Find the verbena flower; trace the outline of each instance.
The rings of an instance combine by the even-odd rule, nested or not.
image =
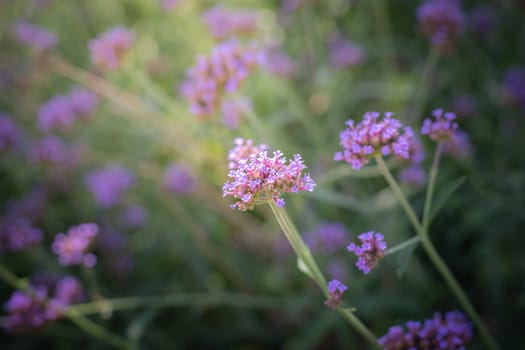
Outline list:
[[[293,75],[296,69],[294,63],[290,57],[284,52],[280,49],[276,47],[272,47],[267,50],[265,55],[266,59],[265,61],[267,69],[274,75],[282,77],[289,77]]]
[[[54,135],[49,135],[33,142],[31,146],[30,153],[30,157],[33,162],[38,163],[44,163],[59,164],[65,161],[68,156],[68,152],[64,143],[61,138]]]
[[[228,165],[229,169],[234,169],[239,167],[241,161],[249,158],[250,156],[255,155],[263,151],[268,150],[268,146],[265,144],[254,145],[253,140],[249,139],[237,138],[234,141],[234,148],[231,149],[228,154],[228,159],[229,163]]]
[[[429,137],[436,142],[450,140],[452,136],[457,129],[458,125],[454,120],[456,119],[456,115],[451,112],[446,112],[444,113],[442,109],[437,109],[432,112],[435,120],[433,121],[429,118],[425,118],[422,125],[421,130],[421,134],[430,136]]]
[[[83,265],[87,267],[93,267],[96,263],[97,259],[95,255],[89,251],[98,232],[98,226],[93,223],[85,223],[70,228],[67,234],[60,233],[56,235],[52,246],[52,250],[58,257],[60,264],[65,266],[74,265]]]
[[[129,228],[136,228],[144,226],[148,218],[148,214],[147,210],[143,206],[138,204],[134,204],[127,207],[122,213],[120,217],[120,222],[125,226]]]
[[[48,192],[44,187],[36,187],[29,190],[22,197],[8,200],[6,206],[6,217],[19,219],[24,218],[34,221],[40,219],[43,215],[49,199]]]
[[[265,203],[273,199],[278,206],[283,206],[285,202],[281,195],[286,192],[313,191],[315,184],[308,174],[303,175],[302,172],[306,168],[300,155],[295,153],[293,160],[288,161],[280,151],[273,152],[273,156],[269,156],[267,151],[263,151],[257,154],[254,154],[238,163],[238,167],[231,170],[228,175],[229,179],[223,186],[223,196],[231,196],[239,200],[230,207],[236,208],[242,211],[252,210],[255,205]]]
[[[75,87],[77,88],[72,89],[67,96],[70,101],[70,106],[73,111],[77,116],[82,118],[89,117],[97,106],[99,100],[97,95],[91,91],[83,88]]]
[[[441,350],[465,350],[467,344],[472,337],[472,326],[464,314],[458,311],[450,311],[443,316],[439,313],[434,314],[434,317],[423,322],[413,321],[406,322],[406,330],[401,326],[394,326],[389,329],[388,333],[379,339],[379,343],[385,350],[409,350],[418,349]]]
[[[15,35],[18,41],[24,45],[28,46],[33,50],[38,53],[48,50],[53,49],[57,45],[58,41],[56,34],[38,26],[23,21],[19,21],[15,26]]]
[[[222,99],[225,94],[237,92],[246,79],[262,61],[262,55],[258,52],[254,46],[241,46],[237,41],[231,40],[217,45],[213,50],[210,57],[198,57],[196,65],[187,71],[187,79],[181,84],[181,91],[184,97],[189,101],[191,113],[199,117],[208,117],[212,115],[220,108]]]
[[[6,251],[10,252],[19,251],[40,243],[43,238],[43,234],[41,230],[33,226],[30,221],[24,218],[11,217],[7,217],[0,220],[0,254]]]
[[[444,153],[448,154],[457,159],[462,159],[467,158],[471,156],[473,152],[473,147],[470,140],[468,134],[461,130],[456,130],[453,135],[451,139],[445,143],[443,149]]]
[[[202,16],[203,21],[205,22],[213,36],[218,39],[224,39],[236,35],[245,35],[243,36],[253,35],[257,30],[257,20],[259,15],[256,10],[244,9],[227,9],[219,5],[211,8],[204,12]]]
[[[91,171],[85,178],[85,182],[88,188],[92,193],[98,205],[105,208],[117,205],[121,200],[122,195],[135,184],[135,176],[129,169],[116,165]]]
[[[164,173],[164,187],[169,191],[176,194],[188,194],[192,192],[195,188],[196,184],[196,180],[190,168],[186,164],[179,162],[171,164],[167,167]]]
[[[329,307],[334,309],[336,308],[341,304],[343,295],[346,290],[347,290],[347,286],[335,279],[328,282],[328,291],[329,295],[327,300],[325,301],[325,305]]]
[[[237,129],[241,121],[246,115],[246,111],[252,110],[252,104],[250,100],[246,97],[240,97],[242,98],[230,99],[226,99],[222,101],[221,105],[221,109],[225,125],[231,130]]]
[[[427,177],[426,171],[424,169],[420,164],[415,164],[401,170],[399,174],[399,178],[400,182],[408,186],[417,188],[422,186],[426,183]]]
[[[11,117],[0,112],[0,153],[7,151],[14,148],[21,139],[21,130],[19,126],[13,121]]]
[[[98,36],[97,38],[90,40],[88,45],[91,55],[91,59],[94,64],[109,70],[117,70],[121,65],[123,58],[131,48],[135,41],[136,36],[135,32],[129,29],[120,26],[112,28]]]
[[[335,36],[330,42],[329,47],[329,63],[333,68],[338,69],[343,69],[351,67],[362,63],[365,58],[365,54],[363,49],[361,46],[351,42],[339,36]]]
[[[323,253],[332,254],[344,247],[346,243],[350,238],[350,234],[345,227],[345,226],[337,222],[321,222],[315,231],[306,233],[304,239],[311,250],[315,253]]]
[[[417,18],[422,31],[430,38],[432,45],[444,51],[450,51],[454,40],[462,34],[465,23],[465,17],[460,7],[460,2],[457,0],[427,0],[422,3],[417,10]]]
[[[356,265],[360,270],[367,274],[374,268],[377,266],[379,260],[384,257],[387,246],[384,240],[384,236],[380,233],[369,231],[369,232],[361,234],[358,237],[361,242],[361,247],[352,242],[348,245],[347,250],[354,253],[358,258]]]
[[[340,133],[340,143],[343,148],[343,152],[336,152],[334,156],[334,160],[339,161],[345,161],[352,165],[352,168],[357,170],[368,163],[371,158],[377,154],[381,154],[385,155],[392,154],[398,157],[408,159],[409,155],[410,139],[413,135],[412,130],[408,127],[403,127],[400,121],[392,117],[394,113],[388,112],[384,113],[384,118],[380,119],[380,113],[376,112],[368,112],[364,114],[364,119],[356,126],[354,120],[349,120],[346,122],[347,128]]]
[[[57,95],[46,102],[39,108],[38,117],[38,126],[41,131],[48,132],[56,130],[63,131],[68,131],[72,126],[76,118],[75,112],[68,97],[64,95]]]

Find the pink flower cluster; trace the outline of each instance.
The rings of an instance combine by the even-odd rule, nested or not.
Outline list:
[[[234,148],[231,149],[228,154],[228,159],[229,163],[228,165],[229,169],[235,169],[240,166],[240,162],[249,158],[250,156],[258,154],[263,151],[269,150],[266,144],[253,145],[253,140],[249,139],[237,138],[234,141]]]
[[[373,231],[369,231],[358,236],[358,237],[362,244],[360,247],[353,242],[348,245],[347,250],[355,253],[358,259],[356,266],[367,275],[378,263],[378,261],[384,257],[387,246],[384,241],[384,237],[381,233],[377,233]]]
[[[92,267],[96,264],[97,258],[93,253],[89,253],[88,251],[95,237],[98,233],[98,226],[93,223],[85,223],[77,226],[74,226],[69,229],[67,235],[62,233],[57,234],[52,245],[52,250],[56,255],[57,253],[60,264],[65,266],[74,265],[83,265],[87,267]]]
[[[56,130],[63,131],[68,131],[73,125],[76,120],[80,118],[86,118],[92,114],[98,103],[98,98],[96,94],[88,90],[81,88],[74,88],[66,95],[59,95],[55,96],[42,105],[39,110],[38,117],[38,123],[40,131],[48,132]]]
[[[366,112],[363,121],[356,125],[352,119],[346,122],[347,128],[340,133],[340,143],[343,148],[343,152],[336,152],[334,156],[334,160],[339,161],[345,161],[352,165],[352,168],[357,170],[368,163],[373,156],[380,153],[384,155],[392,154],[401,158],[409,159],[410,140],[413,136],[412,130],[408,127],[403,127],[400,121],[392,117],[394,113],[388,112],[384,113],[384,118],[380,120],[380,113],[376,112]]]
[[[346,290],[347,290],[347,286],[341,282],[335,279],[331,280],[328,284],[328,290],[329,296],[327,300],[325,301],[325,305],[329,307],[334,309],[336,308],[341,304],[343,295]]]
[[[182,83],[181,90],[182,94],[190,103],[190,109],[191,113],[199,117],[203,117],[210,116],[220,108],[222,97],[225,93],[235,93],[253,70],[262,62],[262,55],[258,53],[254,46],[243,47],[236,41],[231,40],[217,45],[213,50],[210,57],[198,57],[196,65],[188,70],[187,75],[187,79]]]
[[[423,122],[421,130],[421,134],[430,136],[429,137],[433,140],[437,142],[441,141],[450,140],[457,129],[459,125],[454,121],[456,117],[454,113],[450,112],[443,113],[443,109],[436,109],[432,113],[436,121],[432,121],[430,118],[426,118]]]
[[[115,27],[101,34],[96,38],[89,41],[89,48],[91,55],[91,59],[94,64],[109,70],[116,70],[120,67],[123,57],[130,49],[135,41],[136,36],[134,31],[121,27]]]
[[[257,25],[258,11],[245,9],[241,10],[227,9],[219,5],[208,9],[202,16],[203,21],[205,22],[213,36],[218,39],[222,39],[237,35],[253,35],[257,29]]]
[[[34,50],[34,51],[39,53],[48,50],[53,49],[57,45],[58,41],[56,34],[35,25],[25,22],[21,21],[16,24],[15,29],[15,35],[18,41]]]
[[[243,211],[252,210],[256,204],[261,204],[272,200],[282,207],[285,203],[281,197],[284,192],[313,191],[315,184],[308,174],[303,175],[302,172],[306,168],[299,154],[295,154],[293,159],[287,165],[287,160],[280,151],[273,152],[273,156],[269,156],[267,151],[263,151],[248,158],[242,160],[238,163],[238,167],[231,170],[228,175],[229,179],[223,186],[223,196],[232,196],[239,200],[230,207]]]

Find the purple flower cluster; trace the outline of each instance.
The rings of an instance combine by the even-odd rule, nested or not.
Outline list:
[[[223,196],[232,196],[240,200],[230,207],[237,208],[242,211],[252,210],[255,205],[265,203],[273,199],[278,206],[283,206],[285,203],[281,197],[284,192],[313,191],[315,184],[308,174],[303,175],[302,172],[306,168],[299,154],[295,154],[293,159],[287,165],[287,160],[280,151],[273,152],[273,156],[269,156],[267,151],[263,151],[259,153],[251,155],[249,158],[239,161],[237,168],[231,169],[228,175],[229,179],[223,186]]]
[[[420,187],[424,185],[427,179],[427,174],[421,165],[410,165],[400,171],[399,176],[399,181],[404,184],[411,187],[416,187],[416,188]]]
[[[70,228],[67,234],[60,233],[55,236],[55,239],[52,245],[52,250],[57,256],[58,254],[59,263],[64,266],[75,265],[83,265],[87,267],[93,267],[96,263],[97,259],[96,256],[88,251],[92,244],[94,239],[98,233],[98,226],[93,223],[85,223]]]
[[[345,246],[350,237],[350,233],[346,230],[345,226],[340,223],[334,222],[321,222],[315,231],[305,234],[305,240],[310,249],[314,252],[333,254],[341,248]]]
[[[354,253],[358,258],[356,265],[360,270],[367,274],[374,268],[377,266],[379,260],[384,257],[387,246],[384,241],[384,237],[381,233],[377,233],[373,231],[369,231],[369,232],[361,234],[358,237],[362,244],[360,248],[353,242],[348,245],[347,250]]]
[[[15,291],[4,305],[4,308],[8,315],[2,319],[2,327],[7,331],[11,333],[26,333],[44,326],[48,323],[56,320],[62,317],[66,311],[69,305],[82,301],[84,297],[84,291],[82,286],[79,281],[72,277],[68,276],[58,280],[54,289],[54,296],[50,297],[51,292],[46,285],[31,285],[27,291]]]
[[[31,246],[33,246],[41,242],[43,238],[43,234],[41,230],[33,226],[28,219],[7,217],[0,221],[0,253],[7,251],[11,252],[23,250]]]
[[[74,88],[66,95],[56,95],[41,106],[38,113],[38,123],[40,131],[48,132],[56,130],[63,131],[68,131],[78,118],[84,118],[91,115],[98,103],[98,98],[96,94],[88,90],[80,88]]]
[[[252,110],[252,104],[250,100],[246,97],[240,97],[242,98],[230,99],[226,99],[222,102],[221,106],[221,110],[223,115],[223,119],[226,126],[231,130],[237,129],[241,121],[245,116],[247,111]]]
[[[120,220],[123,225],[129,228],[135,228],[142,227],[146,222],[148,218],[148,213],[146,209],[141,205],[135,204],[136,205],[131,205],[126,208],[122,213],[120,217]]]
[[[254,46],[243,47],[237,41],[231,40],[217,45],[213,50],[210,57],[198,57],[196,65],[188,70],[187,75],[187,79],[182,83],[181,90],[182,94],[190,103],[190,109],[191,113],[199,117],[205,117],[210,116],[220,108],[222,97],[225,93],[235,93],[255,68],[262,63],[262,55],[258,53]]]
[[[85,182],[88,188],[92,193],[98,205],[105,208],[112,207],[119,203],[123,194],[135,184],[135,176],[129,169],[119,166],[110,166],[108,167],[91,171],[85,178]]]
[[[329,63],[333,68],[338,69],[343,69],[351,67],[360,64],[364,61],[365,57],[364,51],[361,46],[353,43],[338,36],[335,36],[331,41],[329,46],[330,50],[329,57]]]
[[[504,77],[503,88],[511,103],[519,107],[525,112],[525,67],[517,67],[511,69],[507,71]]]
[[[433,121],[429,118],[425,118],[421,130],[421,134],[430,136],[429,137],[436,142],[450,140],[457,129],[458,125],[454,120],[456,119],[456,115],[452,112],[448,112],[444,113],[442,109],[435,109],[432,113],[436,121]]]
[[[48,135],[38,140],[34,141],[31,146],[30,153],[30,158],[33,162],[38,163],[42,163],[59,164],[63,162],[66,158],[68,153],[64,143],[61,138],[54,135]]]
[[[238,168],[240,166],[240,162],[249,158],[250,156],[258,154],[263,151],[269,150],[266,144],[253,145],[253,140],[249,139],[246,140],[242,138],[236,138],[234,141],[234,148],[231,149],[228,154],[228,159],[229,163],[228,166],[230,170]]]
[[[471,156],[473,152],[473,147],[470,141],[468,134],[461,130],[456,130],[453,135],[451,139],[445,143],[443,149],[444,153],[448,154],[457,159],[463,159],[467,158]]]
[[[186,164],[180,162],[171,164],[167,167],[164,173],[164,187],[170,192],[177,194],[187,194],[191,193],[194,189],[196,185],[196,181],[194,176],[190,168]]]
[[[461,9],[459,0],[427,0],[421,4],[417,10],[417,17],[421,28],[426,35],[430,38],[432,45],[446,52],[451,49],[452,41],[462,34],[465,23],[465,17]]]
[[[21,137],[21,131],[18,125],[7,115],[0,113],[0,153],[6,151],[15,147]]]
[[[217,39],[223,39],[237,35],[243,35],[247,36],[252,35],[257,31],[257,20],[259,15],[257,11],[245,9],[241,10],[230,10],[219,5],[209,9],[203,13],[202,18],[208,27],[212,35]]]
[[[103,261],[107,263],[108,270],[116,277],[122,278],[128,275],[134,269],[134,261],[132,256],[127,248],[127,243],[126,236],[119,232],[110,230],[103,230],[101,234],[97,238],[96,243],[97,249],[100,253],[101,262]]]
[[[329,296],[327,300],[325,301],[325,305],[329,307],[334,309],[336,308],[341,304],[343,295],[346,290],[347,290],[347,286],[340,282],[340,281],[333,279],[335,280],[331,280],[328,284],[328,290]]]
[[[136,35],[134,31],[121,27],[114,27],[101,34],[96,38],[90,40],[88,45],[89,47],[92,62],[96,65],[109,70],[116,70],[120,67],[122,59],[131,48],[135,41]]]
[[[357,170],[368,163],[371,158],[376,154],[382,153],[384,155],[392,154],[399,157],[409,159],[410,140],[413,135],[412,130],[408,127],[403,127],[400,121],[392,117],[394,113],[388,112],[384,113],[384,118],[380,121],[380,113],[376,112],[366,112],[363,121],[356,125],[353,119],[346,122],[347,128],[340,133],[340,143],[343,148],[343,152],[336,152],[334,156],[334,160],[339,161],[345,161],[352,165],[352,168]]]
[[[386,350],[410,350],[414,349],[423,350],[465,350],[468,342],[471,338],[473,333],[472,326],[464,314],[458,311],[451,311],[446,313],[444,317],[439,313],[436,313],[433,318],[424,321],[424,323],[416,321],[410,321],[406,323],[407,332],[402,326],[394,326],[389,329],[388,333],[379,339],[379,343]]]
[[[266,57],[266,67],[272,74],[283,77],[289,77],[293,75],[295,70],[295,66],[291,58],[284,52],[276,47],[272,47],[267,50],[265,55]]]
[[[15,35],[17,39],[20,43],[29,47],[36,52],[39,53],[44,51],[53,49],[57,45],[58,41],[56,34],[35,25],[26,22],[20,21],[15,26]]]

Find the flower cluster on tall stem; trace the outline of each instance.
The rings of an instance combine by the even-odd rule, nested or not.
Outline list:
[[[369,231],[371,232],[364,233],[358,236],[358,237],[362,244],[359,246],[352,242],[347,247],[348,251],[355,253],[358,259],[356,266],[367,275],[378,263],[378,261],[384,257],[387,246],[384,240],[384,236],[380,233]]]

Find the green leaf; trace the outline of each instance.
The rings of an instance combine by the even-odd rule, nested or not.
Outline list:
[[[313,275],[309,268],[307,266],[302,259],[298,257],[297,262],[297,266],[300,271],[304,273],[310,277],[315,280]]]
[[[431,223],[434,218],[439,212],[443,207],[452,194],[458,190],[466,181],[466,176],[461,177],[456,179],[450,182],[446,185],[444,187],[439,193],[436,198],[432,206],[431,211],[429,223]]]

